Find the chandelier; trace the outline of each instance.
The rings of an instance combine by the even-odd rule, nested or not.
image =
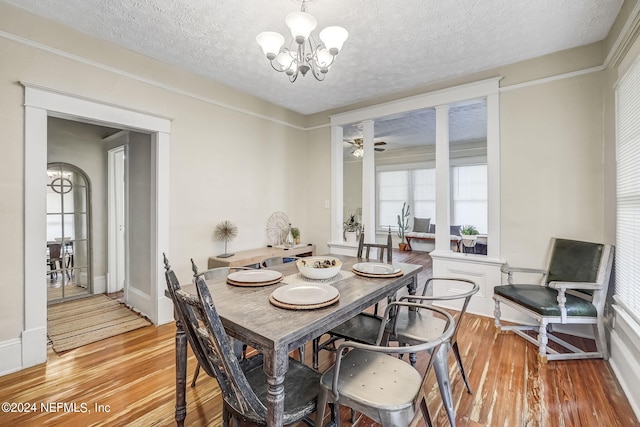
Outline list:
[[[322,44],[317,44],[310,33],[317,27],[317,21],[312,15],[306,12],[306,0],[302,0],[301,11],[289,13],[285,21],[291,32],[293,38],[288,47],[282,48],[286,40],[281,34],[274,32],[262,32],[256,38],[273,69],[279,72],[284,72],[292,83],[296,80],[299,74],[305,75],[310,71],[317,80],[322,81],[330,68],[348,36],[347,30],[338,26],[325,27],[319,34]]]

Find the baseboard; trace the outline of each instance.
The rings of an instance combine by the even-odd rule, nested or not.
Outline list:
[[[107,289],[107,287],[106,276],[102,275],[104,276],[94,276],[93,279],[93,293],[96,294],[106,293]]]
[[[640,327],[635,320],[628,315],[624,309],[616,305],[613,306],[615,315],[614,326],[610,336],[610,357],[609,362],[637,418],[640,418],[640,361],[637,356],[640,352]]]
[[[151,313],[153,312],[152,309],[151,299],[150,295],[146,294],[139,290],[129,285],[125,293],[126,297],[125,303],[134,310],[140,313],[150,319],[152,319]]]
[[[18,371],[22,369],[22,340],[18,338],[14,339],[8,340],[0,342],[0,376],[6,375]]]

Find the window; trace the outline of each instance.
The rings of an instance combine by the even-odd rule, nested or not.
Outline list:
[[[410,170],[383,171],[378,173],[378,228],[386,229],[390,225],[397,230],[397,216],[405,202],[410,205],[411,217],[430,218],[435,218],[435,169],[414,169]]]
[[[403,203],[408,201],[409,191],[409,171],[387,171],[378,173],[378,228],[386,228],[390,226],[397,228],[397,214],[401,211]]]
[[[452,213],[452,224],[459,225],[474,225],[478,230],[480,234],[487,234],[488,223],[487,210],[487,164],[478,164],[480,165],[460,166],[452,167],[451,187]]]
[[[617,296],[616,300],[635,316],[636,320],[640,319],[640,125],[640,64],[637,60],[621,81],[618,87],[616,95],[616,112],[617,130],[616,153],[617,160],[616,171],[617,192],[616,196],[617,204],[616,255],[615,291]]]
[[[411,207],[411,217],[435,219],[436,195],[435,168],[421,168],[378,172],[378,228],[386,229],[389,225],[397,229],[397,214],[401,211],[403,202],[407,202]],[[474,224],[481,234],[487,234],[487,164],[452,166],[451,194],[452,200],[452,218],[451,223],[457,225]]]

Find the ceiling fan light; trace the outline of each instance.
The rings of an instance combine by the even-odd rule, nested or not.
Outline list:
[[[284,37],[280,34],[275,32],[261,32],[256,38],[257,43],[259,44],[262,49],[264,54],[269,60],[273,60],[278,54],[281,48],[285,41]]]
[[[356,157],[363,157],[363,149],[361,148],[357,148],[351,153]]]
[[[325,28],[320,32],[319,36],[321,40],[325,46],[332,55],[337,55],[342,48],[344,43],[348,37],[348,31],[342,27],[338,26],[331,26]]]
[[[298,44],[302,44],[308,39],[310,34],[317,26],[317,21],[313,16],[305,12],[293,12],[288,14],[285,20],[286,24],[290,29],[293,37]]]

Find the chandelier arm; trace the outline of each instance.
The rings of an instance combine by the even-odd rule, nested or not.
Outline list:
[[[279,69],[274,66],[274,61],[276,61],[275,59],[273,60],[269,60],[270,64],[274,70],[278,72],[283,72],[287,70],[281,69]]]

